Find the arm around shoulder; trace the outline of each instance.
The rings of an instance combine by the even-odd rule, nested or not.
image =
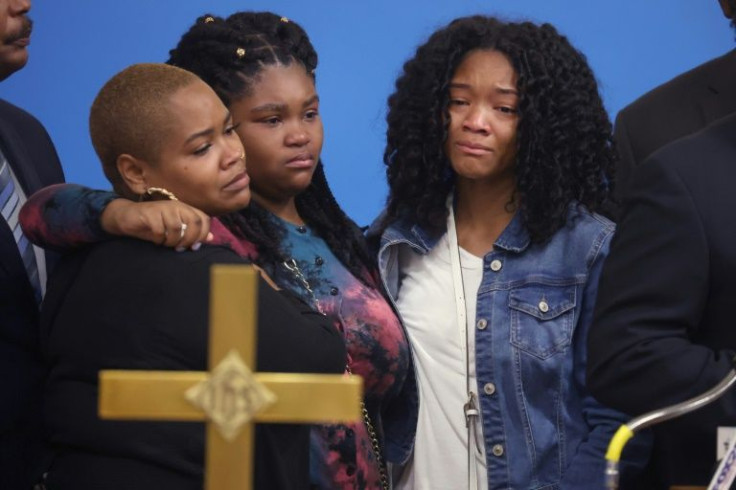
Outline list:
[[[32,194],[21,210],[19,219],[25,235],[35,244],[45,248],[63,251],[91,243],[102,241],[108,237],[100,225],[100,217],[106,205],[118,197],[110,192],[98,191],[74,184],[56,184],[44,188]]]
[[[73,184],[57,184],[42,189],[31,196],[21,210],[20,221],[25,234],[34,244],[50,249],[65,251],[87,244],[100,242],[114,235],[132,237],[171,247],[187,248],[210,240],[209,228],[210,218],[204,212],[179,201],[134,202],[120,197],[112,192],[96,190]]]

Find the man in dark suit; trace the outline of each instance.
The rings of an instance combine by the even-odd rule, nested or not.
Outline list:
[[[620,159],[617,178],[619,194],[628,186],[632,171],[654,151],[668,143],[697,131],[717,120],[736,111],[736,48],[722,56],[707,62],[675,78],[647,93],[619,112],[615,122],[615,138],[619,147]],[[725,16],[731,20],[736,12],[736,0],[719,0]]]
[[[0,100],[0,209],[3,217],[0,221],[0,488],[10,490],[30,488],[36,470],[41,462],[40,391],[42,372],[38,344],[39,299],[43,291],[48,265],[44,254],[27,243],[17,225],[17,212],[27,196],[41,187],[63,181],[63,174],[55,148],[41,124],[29,114],[7,102]],[[27,61],[31,24],[27,16],[31,0],[0,0],[0,81],[23,67]]]
[[[732,367],[736,346],[736,199],[736,116],[735,112],[699,132],[678,140],[657,151],[635,171],[624,205],[624,212],[602,274],[593,325],[589,334],[588,384],[593,394],[603,403],[630,414],[639,414],[685,400],[706,391],[718,383]],[[666,489],[671,485],[706,485],[715,466],[717,426],[736,426],[736,393],[732,390],[712,405],[656,427],[654,448],[641,489]]]

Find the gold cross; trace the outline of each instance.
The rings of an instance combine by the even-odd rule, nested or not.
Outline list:
[[[210,314],[209,372],[177,371],[140,371],[108,370],[100,372],[99,414],[102,419],[135,420],[206,421],[206,444],[205,489],[210,490],[251,490],[253,470],[252,453],[254,427],[251,422],[284,423],[350,422],[360,419],[360,403],[362,396],[362,379],[358,376],[269,373],[250,373],[247,366],[255,366],[257,302],[257,272],[248,266],[215,265],[211,271]]]

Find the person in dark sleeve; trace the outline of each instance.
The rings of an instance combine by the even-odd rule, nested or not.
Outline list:
[[[695,134],[678,140],[656,152],[635,172],[618,229],[602,272],[597,303],[589,339],[587,383],[594,396],[603,403],[632,414],[639,414],[688,399],[706,391],[718,383],[733,366],[736,338],[732,312],[736,293],[736,222],[733,217],[736,201],[733,184],[736,180],[736,118],[734,114]],[[716,461],[716,427],[736,425],[736,395],[731,391],[712,405],[654,428],[655,438],[652,458],[639,487],[643,489],[667,488],[671,485],[707,485]]]

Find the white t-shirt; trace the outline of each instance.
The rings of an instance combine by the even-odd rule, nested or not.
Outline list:
[[[458,326],[448,239],[446,233],[426,256],[402,246],[399,253],[401,284],[397,300],[397,306],[407,330],[417,370],[419,394],[419,407],[417,431],[413,455],[394,487],[400,490],[454,490],[468,488],[467,447],[468,431],[466,427],[463,406],[467,400],[466,379],[466,333]],[[477,292],[482,280],[483,259],[460,249],[460,256],[466,302],[468,336],[470,388],[477,393],[477,383],[475,369],[475,326]],[[478,489],[487,490],[487,474],[481,424],[479,420],[476,428],[481,452],[472,444],[476,458]]]

